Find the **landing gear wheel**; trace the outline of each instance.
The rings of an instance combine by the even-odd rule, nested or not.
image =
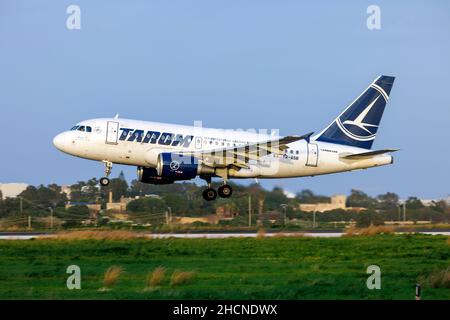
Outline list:
[[[223,185],[218,188],[218,192],[219,196],[223,198],[227,198],[231,196],[232,194],[232,188],[228,185]]]
[[[108,177],[109,177],[110,174],[112,169],[113,163],[107,160],[103,160],[102,163],[104,164],[105,168],[105,177],[100,178],[100,184],[101,186],[105,186],[109,185],[110,181]]]
[[[203,198],[207,201],[211,201],[217,198],[217,193],[214,189],[210,188],[208,188],[203,191]]]
[[[100,184],[101,186],[105,186],[109,185],[110,181],[107,177],[104,177],[100,178]]]

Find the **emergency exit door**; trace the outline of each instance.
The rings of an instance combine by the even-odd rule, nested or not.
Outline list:
[[[118,143],[118,139],[119,123],[117,122],[112,121],[108,121],[107,124],[106,143],[109,144],[116,144]]]
[[[307,146],[307,157],[306,166],[312,166],[316,167],[318,162],[318,145],[314,143],[308,143]]]

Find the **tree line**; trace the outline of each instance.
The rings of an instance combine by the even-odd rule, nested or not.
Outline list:
[[[134,180],[129,184],[122,171],[118,177],[110,180],[109,186],[100,188],[98,179],[94,178],[71,185],[70,202],[79,205],[69,209],[69,214],[81,216],[89,216],[89,211],[82,207],[88,203],[100,203],[104,209],[108,200],[108,193],[112,192],[114,201],[119,201],[121,197],[139,198],[129,203],[127,209],[131,216],[146,213],[160,214],[169,210],[173,215],[188,216],[201,216],[215,213],[219,210],[230,215],[244,217],[251,209],[253,216],[269,212],[284,213],[291,219],[311,220],[311,214],[299,211],[299,203],[323,203],[330,202],[330,197],[317,194],[307,188],[295,194],[293,198],[287,196],[282,188],[276,186],[271,190],[266,190],[258,184],[251,184],[247,186],[232,183],[234,192],[231,198],[207,202],[203,200],[201,193],[204,187],[191,182],[184,182],[166,185],[150,185]],[[0,193],[0,218],[19,215],[48,216],[51,210],[57,217],[65,217],[67,213],[65,206],[69,199],[58,184],[54,184],[49,185],[29,186],[16,198],[3,198]],[[361,207],[367,209],[365,213],[337,210],[324,213],[317,213],[317,218],[323,221],[346,221],[360,219],[365,216],[372,222],[388,220],[401,220],[401,212],[399,196],[393,192],[389,192],[372,197],[360,190],[353,189],[348,196],[346,206],[351,207]],[[437,202],[427,207],[416,197],[409,197],[406,201],[409,219],[443,221],[449,221],[449,209],[446,202],[442,201]]]

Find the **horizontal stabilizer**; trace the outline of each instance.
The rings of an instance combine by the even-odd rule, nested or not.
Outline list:
[[[340,158],[349,159],[360,159],[367,158],[378,155],[391,152],[395,152],[399,150],[400,149],[381,149],[383,150],[378,150],[360,153],[352,154],[348,153],[344,153],[340,155]]]

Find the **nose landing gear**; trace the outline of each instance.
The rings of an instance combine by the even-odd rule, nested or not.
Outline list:
[[[105,169],[105,177],[100,178],[100,182],[99,180],[101,186],[105,186],[109,185],[110,181],[109,178],[108,178],[111,172],[113,164],[112,162],[105,160],[101,161],[104,163]]]

